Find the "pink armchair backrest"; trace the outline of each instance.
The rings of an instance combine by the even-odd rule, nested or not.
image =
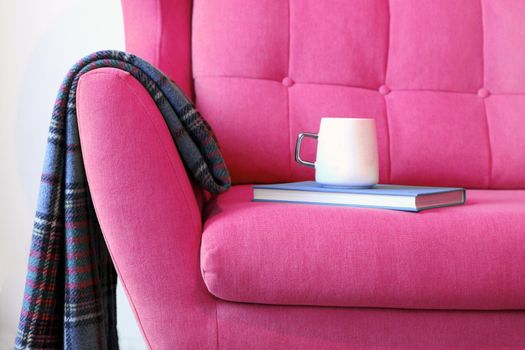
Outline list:
[[[525,188],[525,58],[525,1],[503,0],[193,0],[124,0],[127,48],[157,65],[193,96],[199,109],[215,130],[235,183],[272,182],[313,179],[313,171],[294,164],[293,155],[296,135],[301,131],[317,131],[322,116],[370,117],[376,120],[379,145],[381,181],[390,183],[464,186],[472,188]],[[315,144],[308,144],[303,158],[315,158]]]

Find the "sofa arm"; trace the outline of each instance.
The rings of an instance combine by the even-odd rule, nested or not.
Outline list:
[[[162,116],[145,89],[128,73],[112,68],[99,68],[80,77],[77,93],[77,108],[82,152],[93,203],[107,244],[121,281],[149,347],[155,349],[193,348],[214,349],[216,342],[216,319],[215,300],[207,291],[201,278],[199,264],[199,249],[202,230],[201,214],[192,187]]]

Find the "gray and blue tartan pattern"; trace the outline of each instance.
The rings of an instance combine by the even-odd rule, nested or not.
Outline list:
[[[229,174],[212,131],[179,88],[157,69],[138,57],[119,51],[101,51],[83,58],[69,71],[58,93],[52,116],[31,245],[26,286],[15,349],[118,349],[116,325],[116,298],[115,291],[117,276],[102,235],[92,203],[83,163],[76,115],[76,90],[79,77],[95,68],[111,67],[127,71],[142,84],[153,98],[164,119],[187,171],[199,186],[212,193],[219,193],[227,190],[231,183]]]

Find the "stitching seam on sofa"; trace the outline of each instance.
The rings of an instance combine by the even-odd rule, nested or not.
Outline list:
[[[391,136],[389,116],[387,99],[387,95],[383,95],[384,102],[385,108],[385,121],[387,134],[388,154],[388,182],[392,182],[392,161],[391,140]],[[384,84],[387,85],[388,77],[388,66],[390,53],[391,29],[391,21],[390,0],[387,1],[388,13],[388,21],[389,21],[388,25],[387,48],[386,57],[385,61],[384,80]]]
[[[283,88],[287,89],[286,90],[287,100],[288,125],[288,146],[289,154],[288,158],[289,172],[289,176],[292,177],[292,148],[291,139],[292,141],[291,132],[291,116],[290,95],[289,86]],[[288,0],[288,62],[287,77],[291,79],[291,32],[292,31],[291,24],[291,4],[292,0]]]
[[[487,188],[491,188],[491,184],[493,175],[493,156],[491,138],[490,125],[487,110],[485,98],[482,98],[483,107],[486,126],[487,141],[488,143],[488,163],[489,161],[488,173]],[[481,47],[482,53],[482,73],[483,75],[482,80],[482,84],[484,88],[486,86],[485,59],[485,39],[486,37],[484,27],[484,21],[483,0],[480,0],[481,22],[482,43]]]
[[[218,305],[219,299],[209,291],[207,284],[206,286],[207,292],[214,298],[215,312],[215,318],[216,328],[215,326],[216,332],[216,350],[220,349],[219,348],[219,333],[218,312]],[[206,271],[203,267],[201,262],[200,266],[201,270],[202,279],[206,285]]]
[[[388,31],[387,42],[386,51],[385,64],[384,73],[385,77],[384,80],[384,84],[387,84],[387,76],[389,60],[390,51],[391,37],[391,31],[392,33],[391,26],[391,5],[390,0],[387,1],[388,21]]]
[[[383,98],[385,109],[385,120],[387,135],[388,153],[388,182],[390,183],[392,180],[392,159],[391,144],[392,144],[391,140],[390,123],[389,118],[387,96],[384,96]]]
[[[283,82],[275,79],[258,77],[237,76],[229,75],[202,75],[200,76],[193,76],[194,81],[202,79],[228,79],[251,80],[258,80],[282,85]],[[394,92],[433,92],[454,94],[477,95],[478,91],[465,91],[455,90],[433,89],[428,89],[420,88],[414,89],[396,88],[391,90]],[[338,83],[318,82],[298,81],[294,80],[294,85],[309,85],[336,86],[354,89],[360,89],[368,91],[377,92],[377,88]],[[524,96],[525,93],[515,92],[503,92],[491,91],[490,95],[513,96]]]
[[[125,80],[126,85],[135,96],[144,109],[145,113],[148,117],[160,140],[163,140],[160,136],[159,131],[156,125],[152,120],[152,117],[144,102],[135,91],[131,85]],[[174,164],[173,163],[171,157],[169,157],[170,152],[166,148],[165,142],[161,141],[161,143],[171,167],[174,171],[176,173]],[[193,222],[201,222],[201,217],[197,218],[193,213],[191,213]],[[182,191],[185,203],[189,203],[186,191]],[[183,187],[178,176],[175,177],[180,188],[184,188]],[[196,231],[202,231],[197,224],[196,228],[195,226]],[[130,75],[130,78],[135,78]]]
[[[215,311],[216,329],[216,349],[219,350],[219,331],[218,314],[218,298],[215,298],[214,296],[215,302]]]
[[[158,23],[157,30],[157,35],[158,39],[156,42],[157,44],[155,50],[155,59],[154,64],[158,69],[162,69],[160,67],[160,53],[161,55],[160,48],[162,40],[162,28],[163,26],[162,21],[161,0],[157,0],[156,3],[156,14],[158,19],[157,22]]]

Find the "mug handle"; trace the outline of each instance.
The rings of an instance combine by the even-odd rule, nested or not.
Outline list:
[[[305,133],[299,133],[296,143],[295,152],[295,161],[300,164],[306,166],[314,168],[316,163],[312,162],[303,160],[300,156],[300,151],[302,143],[303,138],[305,137],[309,137],[314,139],[318,139],[318,134],[310,133]]]

